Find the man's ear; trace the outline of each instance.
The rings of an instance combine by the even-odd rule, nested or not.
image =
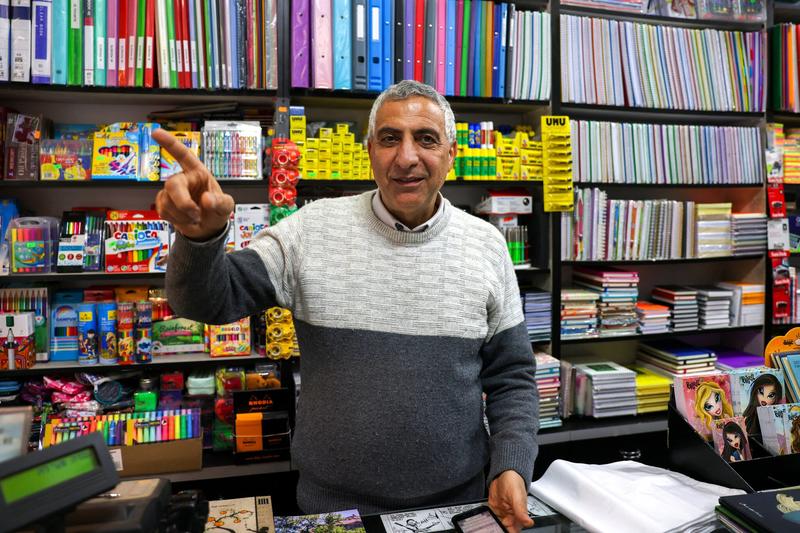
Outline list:
[[[456,141],[455,141],[451,143],[449,151],[449,168],[452,168],[457,154],[457,150],[458,146]]]

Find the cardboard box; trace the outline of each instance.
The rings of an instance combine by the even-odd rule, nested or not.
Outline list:
[[[152,475],[198,470],[202,469],[202,438],[197,438],[166,442],[146,444],[132,446],[112,447],[110,452],[121,477]]]
[[[532,214],[532,197],[527,195],[493,195],[480,202],[476,208],[477,212],[483,214]]]

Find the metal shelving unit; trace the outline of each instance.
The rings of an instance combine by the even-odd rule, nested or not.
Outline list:
[[[549,445],[586,440],[624,436],[638,434],[667,431],[667,416],[665,412],[633,416],[606,418],[573,418],[565,420],[560,428],[544,429],[540,431],[538,440],[540,445]]]
[[[610,266],[642,266],[651,265],[684,264],[713,263],[728,261],[740,261],[757,260],[765,258],[763,253],[761,254],[755,254],[737,255],[716,257],[694,258],[675,259],[653,260],[642,260],[618,261],[612,260],[606,261],[602,260],[596,261],[579,261],[565,260],[561,261],[561,266],[593,266],[597,267]]]
[[[681,338],[698,335],[723,334],[734,332],[749,331],[753,332],[760,331],[763,327],[761,324],[756,326],[748,326],[717,328],[702,330],[693,330],[669,332],[653,334],[610,335],[593,337],[567,338],[561,338],[561,344],[590,344],[612,342],[647,341],[651,341],[667,339]]]

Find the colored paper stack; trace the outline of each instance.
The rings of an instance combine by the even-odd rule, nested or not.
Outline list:
[[[633,335],[637,334],[638,318],[636,311],[636,305],[638,294],[638,273],[614,269],[603,270],[581,267],[574,269],[573,276],[575,283],[598,293],[600,301],[597,306],[598,310],[600,328],[599,332],[600,336]]]
[[[536,370],[535,377],[539,393],[539,416],[540,428],[545,428],[560,427],[562,424],[558,409],[560,388],[560,361],[551,355],[543,352],[537,352],[534,354],[536,361]]]
[[[697,290],[697,295],[699,306],[700,329],[713,329],[730,327],[730,320],[731,302],[734,292],[721,287],[711,286],[698,286],[691,288]]]
[[[742,255],[763,253],[766,249],[767,245],[767,215],[763,213],[735,213],[731,215],[731,231],[733,251],[733,255]]]
[[[742,368],[746,368],[764,365],[764,357],[762,356],[734,349],[722,347],[714,347],[713,350],[717,357],[716,368],[720,370],[728,371]]]
[[[671,308],[672,317],[671,322],[671,327],[672,331],[690,331],[698,329],[698,314],[697,291],[686,287],[670,285],[654,287],[651,294],[652,299],[665,304]]]
[[[641,365],[633,365],[632,369],[636,374],[636,382],[637,414],[666,411],[668,406],[672,381],[670,378],[655,372]]]
[[[722,282],[717,284],[719,287],[733,291],[733,296],[731,302],[731,319],[730,323],[731,327],[761,325],[764,323],[765,301],[765,284],[734,282]]]
[[[639,332],[642,334],[651,334],[664,333],[669,331],[671,314],[670,309],[668,306],[646,301],[638,301],[636,307],[636,309],[639,320]]]
[[[637,355],[637,364],[659,374],[667,376],[674,376],[700,374],[714,371],[717,358],[714,352],[707,348],[694,347],[679,341],[663,341],[663,342],[641,343]]]
[[[562,289],[561,294],[561,338],[570,338],[593,337],[597,335],[597,301],[600,297],[596,292],[573,288],[571,289]]]
[[[800,183],[800,129],[786,130],[786,135],[784,143],[784,182],[792,184]]]
[[[599,418],[615,416],[633,415],[637,414],[637,408],[635,372],[616,363],[607,361],[603,362],[576,365],[575,402],[576,414]]]
[[[695,258],[728,256],[733,252],[731,233],[731,217],[732,203],[696,203],[695,207],[696,219],[696,242]]]
[[[551,295],[548,291],[528,290],[522,294],[522,306],[530,342],[546,342],[550,340],[551,317]]]

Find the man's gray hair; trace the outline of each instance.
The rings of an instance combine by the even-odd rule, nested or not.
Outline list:
[[[432,87],[423,83],[413,80],[404,80],[390,86],[379,95],[374,102],[370,112],[369,118],[367,138],[371,140],[375,132],[375,124],[377,112],[386,101],[393,101],[404,100],[416,96],[426,98],[436,103],[443,113],[445,121],[445,129],[448,141],[452,143],[456,141],[456,128],[454,115],[448,101]]]

